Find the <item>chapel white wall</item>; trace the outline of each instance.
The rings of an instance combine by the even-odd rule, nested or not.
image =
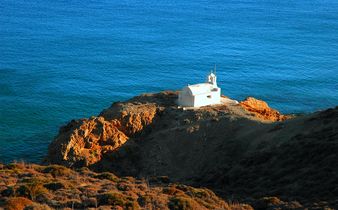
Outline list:
[[[195,100],[193,106],[196,107],[204,106],[208,105],[219,104],[220,102],[220,92],[219,90],[217,91],[213,91],[208,94],[204,94],[198,95],[195,96]],[[209,96],[211,97],[208,97]]]
[[[193,96],[185,91],[184,90],[180,92],[179,93],[178,103],[180,106],[193,107],[194,105],[194,96]]]

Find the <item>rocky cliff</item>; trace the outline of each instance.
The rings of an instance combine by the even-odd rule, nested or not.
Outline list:
[[[187,110],[180,109],[174,104],[177,97],[176,92],[161,92],[163,93],[141,95],[124,102],[115,103],[109,108],[105,110],[97,117],[73,121],[61,128],[59,134],[50,145],[47,162],[76,167],[87,166],[97,171],[112,171],[120,175],[128,175],[140,177],[157,176],[168,176],[173,180],[197,186],[206,186],[216,191],[219,195],[236,197],[242,199],[253,197],[272,196],[276,195],[286,199],[296,199],[306,203],[312,203],[317,200],[328,201],[333,206],[337,205],[335,198],[338,197],[337,185],[338,175],[338,108],[299,117],[286,116],[271,108],[265,102],[252,98],[248,98],[238,104],[229,99],[223,98],[223,104]]]
[[[147,103],[131,102],[129,103],[114,103],[110,108],[105,110],[97,117],[93,117],[89,119],[73,120],[69,123],[61,128],[58,135],[54,141],[50,144],[49,149],[48,158],[51,162],[73,167],[84,166],[88,166],[100,161],[105,154],[114,151],[126,142],[131,137],[139,135],[147,130],[147,126],[151,124],[156,114],[157,110],[156,104],[152,103]]]

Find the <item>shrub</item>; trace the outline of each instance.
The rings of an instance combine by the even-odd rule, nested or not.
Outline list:
[[[107,172],[103,172],[103,173],[98,174],[94,176],[94,178],[101,179],[105,179],[116,182],[119,180],[117,176],[111,173]]]
[[[121,191],[129,191],[133,189],[133,187],[129,184],[121,182],[117,184],[117,189]]]
[[[8,199],[8,200],[5,205],[5,209],[10,210],[22,210],[27,206],[32,204],[33,202],[30,200],[24,197],[15,197]]]
[[[52,182],[42,185],[49,190],[55,191],[56,190],[62,189],[66,187],[64,183],[60,182]]]
[[[176,188],[181,190],[185,192],[186,194],[190,196],[199,198],[204,199],[208,199],[216,196],[213,192],[205,188],[196,188],[184,185],[177,185],[177,187]]]
[[[122,181],[134,183],[136,180],[134,177],[126,176],[127,177],[122,177],[121,179]]]
[[[136,203],[132,197],[129,197],[123,195],[123,194],[116,192],[109,192],[111,193],[106,193],[97,195],[97,198],[99,205],[106,205],[119,206],[124,208],[125,209],[139,209],[139,206],[137,202]]]
[[[8,187],[1,192],[1,195],[5,197],[9,197],[14,195],[15,193],[14,188],[10,186]]]
[[[193,196],[198,198],[205,199],[211,197],[208,191],[209,190],[203,189],[191,188],[190,191],[193,195]]]
[[[241,209],[244,210],[254,210],[254,208],[248,204],[241,204]],[[233,209],[233,208],[232,207],[232,209]]]
[[[14,163],[11,163],[7,165],[4,167],[3,168],[2,172],[4,172],[12,174],[14,173],[19,174],[25,169],[25,165],[22,163],[12,162]]]
[[[82,203],[84,207],[90,207],[97,208],[98,205],[97,202],[96,198],[86,198],[82,200]]]
[[[14,162],[7,165],[8,170],[9,169],[25,169],[26,166],[24,162],[18,162],[20,163],[16,162]]]
[[[176,187],[176,188],[181,190],[185,192],[189,190],[189,187],[185,185],[181,184],[178,184]]]
[[[87,167],[82,167],[77,169],[76,170],[76,171],[83,175],[87,175],[95,173],[93,172]]]
[[[83,205],[81,201],[76,199],[70,199],[72,200],[68,200],[65,204],[65,206],[70,207],[68,208],[75,209],[73,208],[78,209],[83,209]]]
[[[164,194],[173,195],[177,195],[181,194],[181,195],[185,193],[183,192],[175,187],[176,186],[167,186],[169,187],[164,187],[162,191]]]
[[[0,169],[0,173],[3,174],[11,174],[19,172],[16,170],[18,169],[12,169],[14,170],[10,169],[2,169],[1,171]]]
[[[261,200],[268,204],[274,205],[278,205],[282,204],[282,201],[277,197],[263,197]]]
[[[69,169],[63,166],[57,165],[51,165],[44,168],[42,172],[45,173],[50,173],[54,178],[60,176],[67,176],[72,174],[72,170]]]
[[[109,193],[99,194],[97,197],[97,198],[99,205],[117,205],[123,207],[125,203],[125,199],[123,195],[119,193],[113,192]]]
[[[168,204],[169,209],[174,210],[188,210],[199,209],[201,208],[197,202],[187,197],[176,196],[171,198]]]
[[[48,193],[47,189],[45,188],[44,187],[41,181],[41,180],[35,178],[31,178],[25,185],[21,185],[16,191],[18,195],[28,197],[34,201],[35,199],[36,201],[36,197],[42,194],[44,194]]]
[[[151,203],[152,201],[151,197],[146,195],[142,196],[139,196],[137,200],[140,206],[145,207],[147,203]]]
[[[282,204],[285,203],[278,198],[276,197],[264,197],[258,200],[255,200],[255,202],[253,202],[253,207],[256,209],[266,209],[273,206],[277,206]]]
[[[30,197],[29,192],[29,191],[26,185],[23,185],[19,186],[16,190],[16,192],[15,192],[17,196],[25,197],[28,198]]]
[[[304,207],[297,201],[292,201],[290,202],[289,202],[287,207],[291,209],[301,209]]]
[[[53,209],[48,206],[49,205],[44,204],[34,203],[30,205],[29,205],[24,208],[24,210],[51,210]]]
[[[226,209],[231,210],[253,210],[255,209],[251,206],[247,204],[242,204],[236,201],[228,201],[226,208]],[[268,208],[264,208],[262,209],[266,209]]]

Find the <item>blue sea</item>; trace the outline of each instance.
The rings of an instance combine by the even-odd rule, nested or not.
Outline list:
[[[127,99],[141,93],[180,89],[183,85],[203,82],[210,69],[217,65],[218,82],[223,94],[240,101],[250,95],[266,101],[273,107],[285,113],[306,113],[324,109],[338,105],[338,1],[334,0],[261,1],[255,0],[167,1],[159,0],[138,1],[122,0],[104,0],[100,1],[76,0],[0,0],[0,162],[8,162],[13,160],[35,162],[41,161],[46,153],[48,145],[56,135],[60,126],[75,118],[89,117],[95,115],[115,101]]]

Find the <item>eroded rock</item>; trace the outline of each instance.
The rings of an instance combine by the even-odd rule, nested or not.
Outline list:
[[[126,142],[128,138],[123,132],[118,129],[119,123],[118,121],[107,121],[102,117],[95,117],[90,119],[74,120],[65,126],[61,128],[59,134],[50,145],[49,148],[48,158],[50,162],[57,163],[69,166],[77,165],[82,166],[88,166],[100,160],[103,153],[114,150]]]
[[[100,116],[107,120],[116,122],[117,127],[128,136],[132,136],[144,130],[147,126],[151,124],[156,114],[157,108],[155,103],[139,103],[135,102],[133,103],[115,103],[109,108],[100,113]]]
[[[281,113],[276,110],[269,107],[267,103],[261,100],[256,99],[252,97],[248,97],[243,101],[240,102],[239,105],[249,112],[254,114],[257,117],[264,120],[275,121],[283,121],[290,118],[292,117],[286,115],[282,115]]]
[[[102,159],[103,155],[116,149],[122,145],[131,137],[139,134],[145,131],[147,126],[151,124],[156,114],[157,109],[155,103],[143,103],[131,102],[129,103],[115,103],[109,108],[103,111],[99,116],[88,119],[73,120],[61,128],[58,135],[50,145],[48,155],[47,162],[55,163],[70,166],[77,166],[75,167],[88,166],[94,164]]]

